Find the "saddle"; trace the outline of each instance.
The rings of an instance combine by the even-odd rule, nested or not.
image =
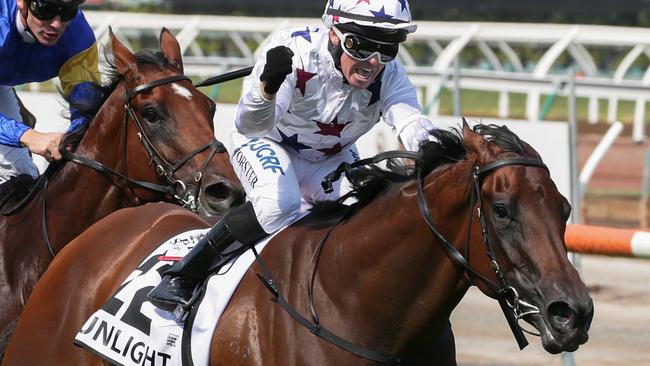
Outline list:
[[[30,175],[26,174],[21,174],[17,176],[12,176],[9,180],[4,183],[0,184],[0,214],[6,214],[15,210],[18,206],[28,202],[23,202],[35,186],[38,181]]]

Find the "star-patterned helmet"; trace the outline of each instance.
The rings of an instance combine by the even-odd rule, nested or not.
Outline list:
[[[418,27],[412,21],[409,5],[407,0],[328,0],[322,18],[324,23],[327,28],[337,25],[350,26],[359,26],[362,28],[373,28],[378,31],[388,34],[395,33],[403,33],[405,39],[405,34],[414,32]]]

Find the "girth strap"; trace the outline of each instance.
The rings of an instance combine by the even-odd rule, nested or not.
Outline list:
[[[357,345],[338,336],[321,325],[313,322],[305,318],[294,308],[289,304],[276,287],[269,270],[260,257],[254,246],[252,250],[263,274],[256,273],[258,278],[274,297],[273,300],[277,303],[296,321],[315,335],[336,346],[344,350],[366,359],[383,364],[403,364],[409,362],[408,359],[395,355],[373,351]]]

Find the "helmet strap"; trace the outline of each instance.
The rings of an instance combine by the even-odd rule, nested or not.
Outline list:
[[[341,68],[341,58],[343,51],[340,41],[338,45],[334,45],[330,38],[328,41],[328,50],[332,56],[334,61],[334,64],[337,70],[339,70],[343,76],[343,79],[347,82]]]
[[[33,43],[37,41],[37,39],[29,28],[27,21],[27,17],[29,16],[29,11],[26,7],[25,9],[19,10],[20,17],[17,17],[17,27],[22,38],[25,42],[29,43]],[[27,7],[29,7],[29,1],[26,1]]]

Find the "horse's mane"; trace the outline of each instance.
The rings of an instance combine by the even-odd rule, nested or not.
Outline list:
[[[65,135],[61,142],[61,146],[65,146],[69,147],[74,151],[80,142],[101,107],[115,89],[120,82],[124,80],[123,76],[119,73],[113,59],[112,51],[108,48],[104,48],[104,57],[102,72],[106,76],[104,82],[99,83],[91,82],[89,87],[93,89],[101,97],[89,104],[71,101],[69,96],[64,95],[63,91],[59,89],[59,94],[68,102],[70,106],[75,108],[79,111],[79,115],[89,118],[90,122]],[[138,64],[151,64],[163,70],[167,67],[167,61],[162,52],[157,52],[145,49],[134,53]],[[66,117],[71,118],[68,114]]]
[[[349,207],[340,200],[334,201],[319,201],[314,203],[310,215],[302,222],[312,227],[327,227],[340,220],[344,215],[349,217],[357,212],[392,185],[416,179],[416,171],[413,166],[406,166],[396,161],[391,161],[385,169],[375,165],[364,166],[353,169],[346,175],[352,186],[351,196],[357,201]],[[415,164],[425,175],[440,167],[459,162],[467,158],[467,152],[463,143],[462,128],[455,128],[450,130],[438,129],[431,132],[432,140],[421,143]],[[514,133],[504,126],[478,124],[472,129],[489,142],[497,145],[505,151],[513,152],[521,155],[526,151],[523,143]]]

